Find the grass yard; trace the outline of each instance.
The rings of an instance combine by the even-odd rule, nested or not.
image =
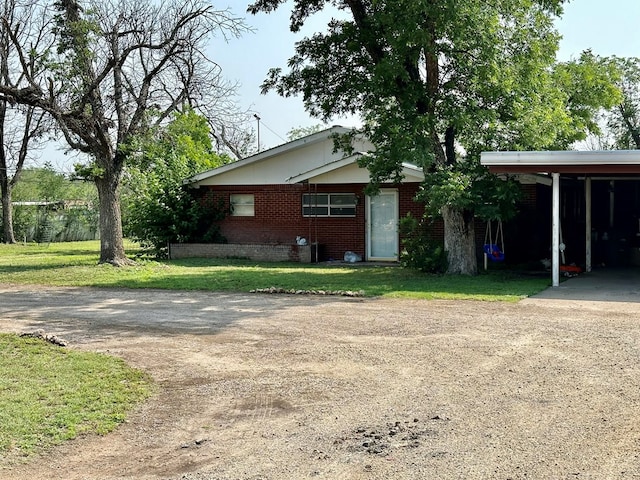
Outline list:
[[[86,433],[106,434],[124,420],[126,412],[133,406],[151,394],[151,381],[141,372],[128,367],[122,360],[97,353],[80,352],[56,346],[39,339],[0,333],[0,457],[18,457],[27,456],[45,448]]]
[[[244,260],[193,259],[170,261],[139,260],[136,266],[115,268],[110,265],[98,265],[99,242],[90,242],[14,245],[0,244],[0,276],[5,283],[65,286],[142,288],[247,292],[254,289],[274,287],[288,289],[315,290],[350,290],[363,291],[365,295],[427,299],[464,299],[506,301],[515,301],[539,292],[549,285],[548,277],[529,276],[509,271],[493,271],[476,277],[431,275],[392,266],[341,265],[337,266],[296,264],[260,263]],[[137,245],[128,242],[127,249],[133,256],[137,251]]]

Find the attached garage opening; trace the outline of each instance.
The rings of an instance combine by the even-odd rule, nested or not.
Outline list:
[[[486,152],[482,154],[482,163],[495,173],[518,174],[534,174],[550,180],[538,186],[537,207],[541,216],[547,215],[547,222],[538,222],[541,238],[550,239],[550,254],[552,262],[552,286],[559,286],[560,265],[574,263],[583,267],[588,273],[593,268],[626,268],[640,266],[640,151],[552,151],[546,152]]]

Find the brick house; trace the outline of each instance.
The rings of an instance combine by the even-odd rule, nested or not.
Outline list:
[[[335,152],[332,135],[349,132],[345,127],[334,127],[259,153],[239,161],[191,177],[184,182],[200,190],[199,195],[222,197],[232,213],[220,223],[220,227],[229,244],[246,245],[296,245],[299,237],[314,247],[317,260],[343,259],[345,251],[353,251],[367,261],[398,261],[400,245],[398,223],[400,218],[410,212],[419,218],[424,208],[412,200],[424,178],[421,168],[411,165],[403,165],[404,181],[397,185],[383,185],[379,194],[375,196],[365,195],[364,190],[370,179],[368,170],[357,165],[358,158],[373,147],[365,139],[356,139],[353,155],[345,156],[343,152]]]

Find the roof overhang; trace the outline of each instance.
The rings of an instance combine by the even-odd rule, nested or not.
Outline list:
[[[362,155],[358,153],[323,165],[317,168],[290,177],[286,179],[286,183],[292,184],[311,180],[316,177],[339,169],[357,162],[357,159]]]
[[[286,183],[292,184],[295,183],[307,182],[314,183],[314,180],[326,174],[331,173],[346,167],[356,164],[359,158],[367,153],[358,152],[354,154],[323,165],[317,168],[290,177],[286,179]],[[424,174],[421,168],[410,164],[402,163],[402,173],[406,182],[420,182],[424,181]],[[368,170],[362,167],[362,171],[366,173],[368,177]],[[370,181],[368,178],[364,182]]]
[[[515,151],[505,152],[482,152],[481,157],[481,164],[487,166],[492,173],[565,173],[591,175],[630,174],[640,174],[640,150],[620,150],[618,151],[547,151],[519,152]]]

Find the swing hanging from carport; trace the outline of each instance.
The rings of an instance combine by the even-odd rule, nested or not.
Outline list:
[[[488,220],[486,225],[485,242],[483,247],[484,253],[484,268],[487,269],[488,265],[488,259],[494,262],[501,262],[505,260],[504,247],[504,241],[502,223],[501,219],[498,221],[495,233],[495,237],[493,236],[492,225],[492,221]]]

